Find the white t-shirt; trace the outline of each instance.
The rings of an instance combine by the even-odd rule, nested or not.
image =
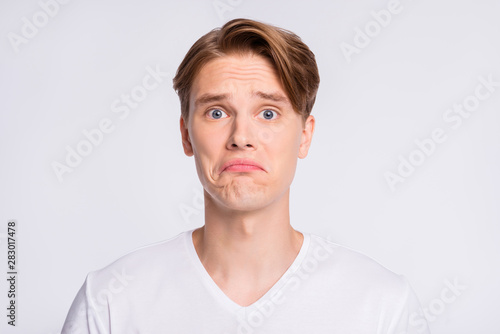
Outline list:
[[[306,333],[323,334],[377,334],[430,333],[417,298],[406,278],[390,271],[367,256],[309,233],[303,233],[304,240],[298,255],[286,272],[264,296],[250,306],[242,307],[228,298],[212,279],[203,266],[195,250],[191,230],[164,241],[143,247],[127,254],[102,269],[90,272],[72,304],[63,327],[62,334],[158,334],[199,334],[203,333],[230,334]]]

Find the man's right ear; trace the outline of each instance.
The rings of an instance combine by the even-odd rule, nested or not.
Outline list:
[[[180,128],[182,139],[182,143],[184,151],[187,156],[192,156],[194,155],[191,142],[190,140],[189,133],[187,126],[185,125],[183,117],[181,115],[180,120]]]

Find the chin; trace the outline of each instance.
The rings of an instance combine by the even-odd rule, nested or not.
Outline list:
[[[248,212],[257,211],[269,205],[269,201],[263,201],[262,198],[257,199],[253,198],[247,198],[249,199],[241,200],[236,200],[223,203],[228,209],[235,211]]]
[[[268,198],[269,195],[264,188],[255,185],[251,186],[233,185],[216,189],[215,192],[210,192],[215,201],[228,209],[236,211],[253,211],[258,210],[270,204],[272,199]]]

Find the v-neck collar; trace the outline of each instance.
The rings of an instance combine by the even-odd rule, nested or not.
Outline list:
[[[263,301],[270,298],[283,287],[292,274],[299,268],[307,252],[310,242],[310,234],[308,233],[301,232],[304,237],[300,250],[294,261],[286,271],[279,279],[265,294],[252,304],[247,306],[241,306],[228,297],[215,282],[206,270],[198,256],[193,241],[192,234],[195,229],[193,229],[184,233],[186,247],[193,264],[195,267],[201,278],[215,298],[231,312],[237,312],[242,309],[249,309],[258,305]]]

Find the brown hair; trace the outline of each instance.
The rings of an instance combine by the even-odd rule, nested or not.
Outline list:
[[[276,69],[281,82],[295,111],[303,116],[303,123],[310,114],[315,101],[320,79],[314,54],[302,41],[298,36],[289,31],[264,23],[247,19],[235,19],[228,22],[221,28],[214,29],[197,40],[190,49],[181,63],[173,80],[173,86],[179,97],[181,105],[181,114],[187,124],[189,117],[189,103],[191,88],[196,76],[204,65],[214,58],[225,56],[234,53],[243,53],[248,52],[263,56],[270,60]]]

